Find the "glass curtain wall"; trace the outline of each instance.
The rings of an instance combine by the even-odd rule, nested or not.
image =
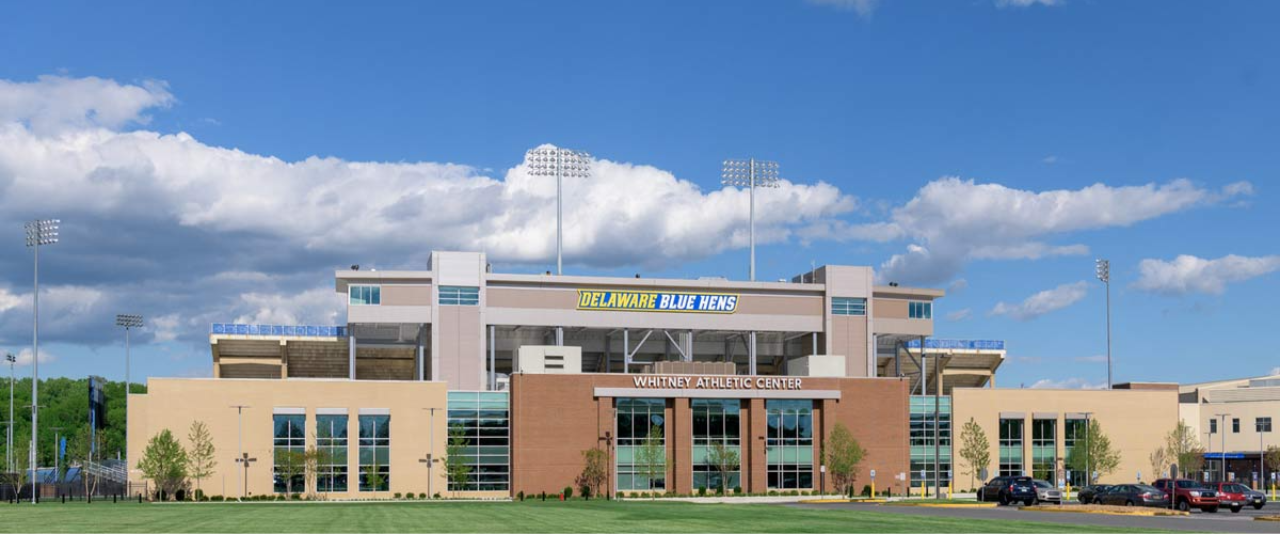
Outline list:
[[[1037,479],[1047,481],[1056,485],[1057,458],[1056,447],[1056,419],[1033,419],[1032,451],[1032,476]]]
[[[617,444],[616,453],[617,487],[619,491],[665,491],[665,412],[666,400],[646,398],[617,398],[616,403]]]
[[[1024,476],[1023,438],[1024,434],[1024,419],[1001,419],[999,425],[999,476]]]
[[[938,474],[934,472],[935,447],[934,442],[934,419],[935,399],[931,396],[912,396],[910,400],[910,469],[909,476],[912,488],[919,488],[922,479],[928,487],[939,487],[948,485],[947,473],[952,469],[951,464],[951,399],[948,395],[938,399],[938,426],[940,457]]]
[[[1078,445],[1082,447],[1085,445],[1086,420],[1082,419],[1066,419],[1064,433],[1064,459],[1069,458],[1073,449]],[[1065,473],[1066,475],[1066,482],[1073,487],[1082,487],[1088,485],[1086,473],[1082,470],[1076,469],[1067,469]]]
[[[306,445],[305,440],[305,414],[275,414],[273,418],[274,432],[273,471],[275,493],[284,493],[288,491],[305,492],[305,477],[302,467]],[[291,485],[287,479],[291,479]]]
[[[741,401],[736,399],[691,399],[693,433],[692,461],[693,465],[693,489],[704,488],[713,492],[723,487],[729,492],[740,486],[741,445],[740,440],[740,423]],[[722,446],[724,451],[733,453],[737,458],[736,466],[722,473],[720,467],[729,467],[717,465],[712,452],[717,445]]]
[[[321,492],[348,492],[348,415],[317,415],[316,445],[319,456],[317,462],[316,491]]]
[[[452,447],[454,440],[461,442],[461,455],[469,469],[465,481],[449,480],[449,489],[455,491],[510,491],[510,462],[509,397],[507,392],[451,391],[448,394],[449,442]]]
[[[767,459],[767,477],[769,489],[813,489],[814,483],[813,412],[813,400],[766,400],[766,406],[768,431],[766,443]]]
[[[359,491],[388,491],[390,474],[389,457],[389,440],[390,415],[359,415],[359,460],[360,464],[359,483]]]

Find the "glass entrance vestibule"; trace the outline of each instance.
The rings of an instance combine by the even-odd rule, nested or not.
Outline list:
[[[613,455],[615,491],[694,493],[704,489],[710,493],[748,490],[750,474],[754,469],[767,490],[816,490],[815,401],[806,399],[764,399],[756,404],[759,413],[754,432],[751,418],[752,402],[744,399],[698,398],[618,398],[614,400],[616,448]]]

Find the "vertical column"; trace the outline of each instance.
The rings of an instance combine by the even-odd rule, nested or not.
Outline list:
[[[673,447],[669,447],[674,453],[669,471],[672,478],[668,478],[668,488],[682,494],[689,494],[696,490],[692,486],[692,416],[689,398],[674,398],[673,403],[672,417],[666,423],[668,429],[667,434],[673,443]]]
[[[748,374],[753,376],[757,374],[757,353],[756,332],[752,331],[749,335],[748,349],[749,355],[748,370]]]
[[[417,339],[417,380],[422,381],[426,380],[425,375],[425,325],[419,325],[419,331]]]
[[[749,421],[747,431],[743,433],[745,437],[743,444],[744,449],[743,456],[749,460],[744,467],[743,476],[747,479],[743,484],[744,489],[751,493],[764,493],[768,491],[767,468],[767,417],[764,399],[754,398],[749,400],[748,416],[745,420]]]
[[[630,374],[631,360],[631,352],[629,342],[629,330],[624,328],[623,331],[624,365],[623,374]]]
[[[686,335],[684,346],[684,358],[686,362],[693,362],[693,342],[694,334],[693,330],[689,330]]]
[[[488,330],[489,344],[489,357],[488,390],[492,391],[496,390],[496,326],[490,325]]]
[[[349,331],[348,343],[349,347],[349,380],[356,380],[356,355],[357,347],[356,338],[353,327]]]

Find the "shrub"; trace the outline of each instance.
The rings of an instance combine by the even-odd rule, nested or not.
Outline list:
[[[624,499],[624,493],[620,491],[616,492],[615,497],[616,499],[620,500]]]
[[[743,491],[742,487],[740,486],[735,486],[733,489],[733,493],[736,495],[742,495]]]
[[[563,499],[567,500],[571,499],[574,491],[572,487],[566,486],[562,491]]]
[[[426,493],[419,493],[418,496],[419,499],[426,500],[427,498],[428,497]]]
[[[221,502],[225,499],[221,496],[219,495],[216,495],[209,497],[209,501],[214,502]]]
[[[545,501],[546,499],[546,495],[545,491],[541,491],[539,495],[541,501]]]
[[[439,499],[441,498],[441,494],[439,492],[435,492],[433,496],[433,499]]]
[[[397,499],[401,499],[402,497],[402,493],[398,492],[394,493],[394,498]]]
[[[303,496],[298,493],[296,493],[291,496],[291,499],[297,501],[302,500]]]
[[[518,492],[518,500],[522,502],[525,500],[525,495],[523,491],[519,491],[521,492]]]
[[[707,488],[704,486],[700,486],[698,489],[698,495],[701,497],[705,497],[707,493]]]

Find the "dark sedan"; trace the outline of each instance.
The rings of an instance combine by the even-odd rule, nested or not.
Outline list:
[[[1170,502],[1168,494],[1152,486],[1141,484],[1112,485],[1109,490],[1096,496],[1094,502],[1099,504],[1126,506],[1170,507]]]
[[[1100,484],[1087,486],[1079,490],[1077,497],[1082,504],[1089,504],[1093,503],[1096,497],[1101,494],[1104,493],[1112,487],[1111,485],[1103,485]]]

